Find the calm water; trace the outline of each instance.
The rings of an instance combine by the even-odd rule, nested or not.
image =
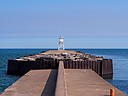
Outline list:
[[[113,60],[114,72],[113,79],[111,80],[106,80],[122,91],[128,96],[128,74],[127,76],[128,72],[128,49],[73,49],[79,51],[81,51],[82,52],[91,54],[100,56],[104,56],[106,58],[111,58]],[[21,77],[17,76],[14,76],[5,74],[7,73],[7,60],[10,59],[14,59],[18,57],[21,57],[27,55],[38,53],[44,51],[48,50],[46,49],[0,49],[0,93],[6,88],[18,79]]]

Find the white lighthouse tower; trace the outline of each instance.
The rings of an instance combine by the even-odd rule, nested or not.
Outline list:
[[[64,50],[64,39],[65,38],[61,37],[60,36],[58,46],[58,50]]]

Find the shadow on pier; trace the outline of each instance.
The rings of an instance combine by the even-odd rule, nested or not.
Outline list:
[[[52,69],[52,70],[47,81],[45,86],[42,92],[41,96],[54,96],[56,86],[57,76],[57,70],[56,69]]]

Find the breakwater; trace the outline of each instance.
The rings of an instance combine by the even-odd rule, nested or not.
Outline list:
[[[93,70],[87,69],[65,69],[64,67],[64,63],[63,61],[59,61],[59,65],[58,69],[53,69],[35,70],[31,70],[23,76],[17,81],[5,90],[0,96],[22,96],[20,95],[29,96],[126,96],[122,92],[110,84],[102,78],[96,74]],[[110,93],[112,93],[111,90],[113,90],[113,95]]]
[[[43,52],[38,54],[27,56],[26,56],[12,60],[8,60],[8,68],[7,73],[13,75],[23,75],[32,69],[57,69],[59,64],[60,59],[61,60],[64,61],[64,68],[67,69],[91,69],[95,71],[98,75],[106,79],[111,79],[113,75],[113,69],[112,60],[110,59],[106,59],[102,57],[94,56],[90,54],[80,53],[82,52],[67,50],[51,50],[49,51]]]

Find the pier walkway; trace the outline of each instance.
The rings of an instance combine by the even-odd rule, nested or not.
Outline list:
[[[83,70],[78,69],[70,70],[66,69],[65,72],[66,86],[67,92],[67,96],[110,96],[110,89],[114,89],[115,91],[115,96],[126,96],[123,93],[110,84],[99,76],[93,71],[89,69]]]
[[[23,76],[13,84],[9,87],[6,89],[5,90],[0,96],[54,96],[55,88],[56,84],[57,70],[32,70],[30,71],[26,74]]]
[[[3,92],[0,96],[110,96],[110,89],[114,89],[115,93],[115,95],[113,96],[125,96],[122,92],[110,84],[94,72],[93,70],[89,69],[64,69],[64,66],[63,61],[60,61],[58,71],[57,69],[33,70],[30,71],[13,84]]]

